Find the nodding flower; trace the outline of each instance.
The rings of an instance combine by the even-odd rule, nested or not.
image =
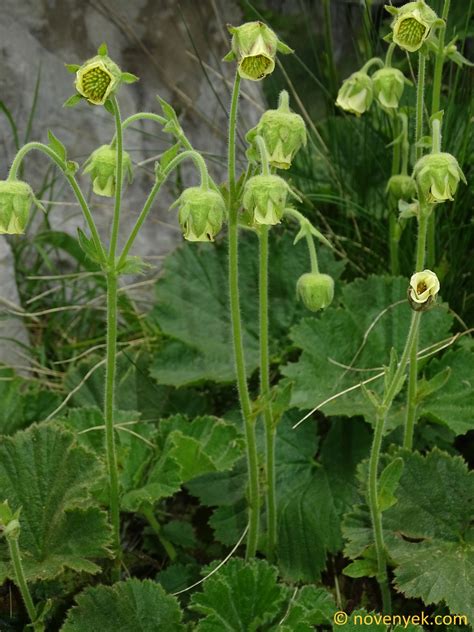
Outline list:
[[[408,300],[412,309],[415,311],[424,311],[430,308],[436,300],[436,298],[440,288],[440,284],[437,275],[430,270],[427,269],[413,274],[410,280],[410,284],[408,290]]]
[[[460,181],[467,183],[463,172],[454,156],[445,152],[436,152],[425,155],[415,164],[414,171],[414,175],[423,196],[428,203],[440,203],[448,200],[452,200]]]
[[[349,76],[342,84],[337,96],[336,105],[346,111],[359,116],[369,109],[373,100],[373,82],[366,72],[362,71],[358,71]]]
[[[183,232],[184,238],[189,241],[214,241],[214,238],[221,229],[225,215],[225,203],[223,197],[219,192],[201,187],[189,187],[183,191],[171,208],[178,206],[179,210],[178,219]]]
[[[308,310],[315,312],[328,307],[332,302],[334,295],[334,281],[330,275],[313,272],[306,273],[299,277],[296,288],[298,296]]]
[[[102,145],[92,153],[85,163],[83,173],[89,173],[92,180],[94,193],[101,196],[112,197],[115,195],[116,181],[116,149],[108,145]],[[128,153],[124,151],[122,159],[122,171],[123,175],[127,175],[130,183],[133,176],[131,159]]]
[[[414,52],[419,50],[429,35],[434,24],[438,19],[437,14],[428,6],[424,0],[418,0],[406,4],[398,8],[388,5],[385,6],[386,10],[390,12],[395,17],[391,25],[393,42],[403,49],[409,52]]]
[[[40,203],[36,199],[29,184],[19,180],[9,180],[5,181],[0,181],[0,234],[23,234],[25,230],[29,217],[31,206],[34,202],[40,208],[44,210]]]

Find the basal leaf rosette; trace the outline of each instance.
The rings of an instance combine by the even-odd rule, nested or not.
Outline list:
[[[337,106],[346,111],[354,114],[360,116],[370,108],[373,100],[373,85],[371,77],[368,76],[366,72],[358,71],[349,76],[343,83],[339,90],[336,102]]]
[[[438,19],[437,14],[422,0],[418,0],[414,2],[409,2],[399,8],[388,6],[384,7],[395,17],[391,24],[392,32],[393,42],[403,49],[409,52],[414,52],[419,50],[429,35],[433,26]]]
[[[117,154],[116,148],[109,145],[102,145],[92,153],[85,163],[83,173],[89,173],[92,180],[93,188],[94,193],[101,196],[112,197],[115,195]],[[128,153],[124,151],[122,159],[122,170],[123,176],[127,175],[130,183],[133,175],[131,158]]]
[[[221,229],[225,215],[225,203],[220,193],[201,187],[189,187],[183,191],[181,195],[171,207],[179,206],[179,222],[186,240],[191,241],[214,241],[214,238]]]
[[[390,110],[398,108],[404,89],[405,85],[408,81],[400,70],[390,67],[386,67],[378,70],[372,75],[373,89],[375,97],[382,107]]]
[[[411,276],[408,292],[408,298],[411,308],[415,311],[424,311],[430,308],[435,301],[440,289],[440,284],[437,275],[430,270],[426,269]]]
[[[32,203],[34,203],[43,210],[42,207],[36,199],[30,185],[25,182],[18,180],[8,180],[6,181],[0,181],[0,234],[23,234],[28,221]]]
[[[307,139],[306,127],[303,118],[299,115],[290,111],[288,94],[285,90],[280,93],[279,106],[276,110],[267,110],[262,116],[258,124],[246,134],[246,138],[250,145],[246,155],[253,161],[258,161],[259,157],[258,148],[254,145],[257,134],[263,138],[268,154],[269,164],[273,167],[280,169],[290,169],[293,158],[301,147],[306,145]]]
[[[294,51],[280,41],[274,31],[262,22],[256,21],[246,23],[238,27],[228,25],[228,29],[232,36],[231,51],[225,56],[224,61],[236,60],[238,72],[241,78],[256,81],[260,80],[272,73],[275,67],[275,62],[277,51],[287,55]]]
[[[417,182],[421,192],[427,202],[432,203],[440,203],[449,200],[453,200],[459,183],[461,181],[467,184],[464,174],[460,167],[458,162],[454,156],[445,152],[438,152],[429,154],[420,159],[416,164],[414,170],[414,176]]]
[[[258,175],[249,179],[245,185],[243,197],[243,204],[244,208],[250,215],[254,225],[272,225],[280,223],[285,209],[288,195],[290,189],[286,181],[281,177],[274,175]]]
[[[305,273],[297,280],[297,295],[306,307],[311,311],[316,312],[329,306],[333,300],[334,294],[334,281],[330,275],[318,273]]]

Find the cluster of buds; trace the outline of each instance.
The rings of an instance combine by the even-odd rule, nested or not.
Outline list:
[[[440,284],[437,275],[430,270],[426,269],[412,275],[408,290],[408,300],[411,307],[414,311],[425,311],[431,307],[435,302],[440,289]]]
[[[221,230],[225,214],[225,203],[223,197],[219,192],[202,187],[189,187],[183,191],[171,208],[178,206],[179,210],[178,217],[185,239],[189,241],[213,241],[217,233]]]
[[[438,20],[437,14],[428,6],[424,0],[418,0],[413,2],[409,2],[399,8],[394,7],[390,5],[385,6],[386,10],[391,13],[394,17],[391,25],[393,42],[403,49],[409,52],[414,52],[419,50],[429,35],[432,28]]]
[[[35,203],[41,210],[45,210],[36,199],[30,185],[25,182],[18,180],[9,180],[5,181],[0,181],[0,234],[23,234],[27,224],[32,204]]]
[[[85,163],[83,173],[89,173],[92,180],[93,188],[94,193],[101,196],[110,197],[115,196],[116,180],[117,150],[113,146],[107,145],[102,145],[92,153]],[[131,158],[128,153],[124,151],[122,155],[122,175],[127,176],[130,183],[133,177]]]
[[[433,204],[452,200],[460,181],[463,181],[466,185],[466,179],[455,157],[449,153],[443,152],[435,152],[423,156],[416,164],[414,168],[414,177],[426,202]]]
[[[260,21],[246,23],[238,27],[228,25],[228,29],[232,36],[231,51],[224,57],[224,61],[237,60],[237,70],[241,78],[256,81],[260,80],[272,73],[275,67],[276,53],[290,54],[294,51],[279,40],[274,31]]]
[[[268,155],[268,159],[270,166],[280,169],[289,169],[295,155],[301,147],[306,145],[307,139],[306,128],[303,118],[299,115],[290,111],[288,92],[284,90],[280,93],[278,109],[268,110],[262,115],[258,124],[247,133],[246,138],[250,145],[247,153],[248,159],[257,162],[259,154],[258,148],[255,144],[256,135],[263,137]]]
[[[334,280],[328,275],[315,272],[306,273],[299,277],[296,288],[298,296],[308,310],[315,312],[328,307],[332,302],[334,295]]]

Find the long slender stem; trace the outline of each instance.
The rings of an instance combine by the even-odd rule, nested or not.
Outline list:
[[[444,51],[446,28],[446,24],[448,17],[450,8],[451,0],[444,0],[442,16],[444,23],[438,30],[438,49],[436,55],[433,79],[433,86],[431,112],[431,116],[440,110],[440,102],[442,82],[442,75],[445,58]]]
[[[29,617],[33,625],[35,632],[44,632],[44,624],[37,622],[37,614],[25,577],[21,560],[21,556],[17,537],[7,537],[8,546],[10,556],[15,574],[16,582],[24,602]]]
[[[251,404],[247,382],[244,354],[240,308],[238,262],[238,210],[236,196],[235,156],[235,140],[240,82],[240,76],[236,73],[232,95],[229,124],[228,167],[229,193],[229,289],[233,344],[237,378],[237,384],[245,431],[247,462],[249,482],[249,525],[246,554],[247,558],[255,556],[258,542],[259,524],[259,495],[258,462],[255,429],[255,420],[251,410]]]
[[[115,121],[115,136],[116,158],[115,193],[115,200],[113,217],[109,250],[109,264],[114,264],[117,247],[120,219],[122,190],[123,170],[123,132],[120,111],[117,99],[114,95],[111,100],[113,108]]]
[[[106,366],[104,412],[107,466],[109,482],[109,500],[115,563],[113,574],[114,581],[119,580],[121,555],[120,530],[119,484],[115,440],[114,417],[115,389],[117,334],[117,275],[115,271],[109,271],[106,276],[107,284],[107,325],[106,348]]]
[[[423,125],[424,103],[425,78],[426,58],[424,54],[420,52],[418,56],[418,74],[416,100],[416,117],[415,140],[416,161],[422,156],[423,150],[419,143],[423,135]]]
[[[106,260],[105,253],[100,238],[99,234],[90,210],[74,175],[68,173],[66,162],[53,150],[45,144],[37,142],[30,142],[22,147],[16,155],[11,166],[8,176],[8,180],[15,180],[18,176],[18,172],[23,160],[29,151],[36,150],[40,151],[48,156],[60,169],[68,181],[73,191],[80,206],[91,233],[92,239],[97,252],[101,258],[104,264]]]
[[[269,226],[261,226],[259,234],[259,244],[260,248],[259,259],[259,323],[260,329],[259,333],[260,349],[260,394],[264,411],[265,438],[266,448],[266,485],[267,539],[267,556],[269,561],[273,561],[276,544],[277,528],[276,487],[275,476],[275,429],[269,399],[270,392],[269,339],[268,312],[268,262],[269,240]]]
[[[400,229],[395,208],[393,204],[390,204],[389,213],[389,242],[390,256],[391,274],[395,276],[399,274],[399,249]],[[400,134],[400,128],[398,119],[395,115],[393,118],[393,136],[396,141],[393,146],[391,175],[393,176],[399,174],[400,166],[401,142],[397,140]]]

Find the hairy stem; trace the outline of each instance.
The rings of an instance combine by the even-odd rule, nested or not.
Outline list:
[[[120,111],[117,99],[113,95],[111,102],[113,107],[115,122],[115,136],[116,158],[115,191],[115,201],[109,249],[109,264],[114,264],[117,247],[120,219],[122,190],[123,170],[123,135]]]
[[[391,274],[394,276],[398,275],[400,271],[399,262],[399,249],[400,229],[397,218],[397,208],[393,208],[393,205],[390,205],[389,212],[389,240],[390,258]],[[401,144],[399,140],[396,141],[393,146],[391,176],[399,174],[400,166]],[[398,119],[395,115],[393,118],[393,133],[394,139],[399,139],[398,138],[400,134],[400,128]]]
[[[236,73],[232,95],[229,123],[228,166],[229,196],[229,233],[228,237],[229,251],[229,289],[233,344],[239,397],[245,432],[246,450],[249,484],[249,527],[247,539],[246,558],[254,557],[256,553],[259,529],[259,494],[258,461],[255,430],[255,419],[252,413],[247,381],[244,354],[240,308],[238,258],[238,202],[236,198],[235,153],[235,142],[240,80],[238,73]]]
[[[29,617],[33,625],[34,632],[44,632],[44,624],[36,621],[37,617],[36,609],[33,602],[25,577],[21,560],[21,556],[17,537],[9,536],[6,537],[8,545],[9,552],[15,575],[16,583],[19,589]]]

